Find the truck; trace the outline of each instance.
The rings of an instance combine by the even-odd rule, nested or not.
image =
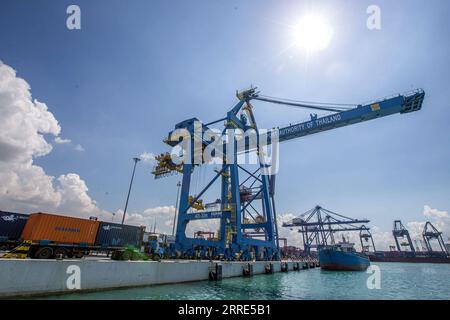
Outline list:
[[[28,256],[32,258],[49,259],[56,257],[80,258],[93,252],[104,252],[108,254],[116,250],[120,250],[124,247],[131,247],[140,248],[145,227],[117,224],[99,221],[95,218],[86,219],[40,212],[30,214],[20,238],[28,243],[30,247]]]
[[[168,249],[175,241],[175,237],[170,235],[158,233],[146,232],[145,231],[142,244],[143,250],[151,259],[155,260],[159,260],[163,258],[168,258]]]

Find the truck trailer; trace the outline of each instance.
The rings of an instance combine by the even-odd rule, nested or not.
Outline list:
[[[117,224],[99,221],[95,218],[86,219],[40,212],[30,214],[24,227],[17,244],[24,241],[28,243],[30,248],[28,256],[32,258],[49,259],[57,257],[80,258],[93,252],[103,252],[108,253],[127,247],[132,247],[140,249],[145,228],[136,226]]]

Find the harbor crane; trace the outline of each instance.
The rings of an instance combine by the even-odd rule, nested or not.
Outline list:
[[[404,247],[409,247],[410,251],[414,253],[415,249],[413,244],[408,230],[404,226],[401,221],[402,220],[396,220],[394,221],[393,234],[398,252],[399,251],[405,251],[401,249],[402,245]],[[399,238],[404,241],[405,237],[407,242],[399,242]]]
[[[171,248],[172,256],[183,257],[195,257],[249,260],[268,260],[279,259],[279,248],[275,201],[275,175],[268,164],[260,158],[267,154],[276,151],[271,138],[277,137],[279,142],[286,141],[325,131],[395,114],[405,114],[421,109],[425,94],[422,89],[360,105],[342,105],[326,103],[313,103],[276,98],[261,95],[254,87],[237,93],[238,102],[227,112],[225,117],[205,124],[195,117],[176,124],[164,142],[172,148],[172,154],[164,153],[156,157],[157,163],[153,171],[154,177],[158,178],[178,173],[182,175],[182,185],[178,207],[178,216],[175,242]],[[213,161],[207,161],[200,155],[214,146],[223,134],[235,130],[254,131],[258,137],[252,147],[245,148],[244,154],[248,155],[254,151],[259,157],[251,170],[249,166],[238,163],[237,137],[226,138],[221,141],[223,148],[215,148],[214,159],[220,159],[220,168],[216,169],[213,176],[200,191],[194,194],[192,176],[195,170],[209,164],[218,165]],[[309,120],[284,127],[278,127],[265,134],[258,128],[253,110],[253,101],[284,105],[330,113],[322,116],[311,114]],[[210,219],[218,221],[220,225],[219,231],[215,239],[193,238],[187,236],[186,229],[191,221]],[[214,206],[209,206],[204,198],[210,193],[215,193],[214,200],[218,199]],[[212,127],[223,122],[223,127],[219,129]],[[174,154],[179,159],[181,154],[182,161],[174,160]],[[251,146],[245,138],[245,146]],[[211,136],[210,132],[219,132]],[[265,148],[266,143],[271,150]]]
[[[369,230],[370,229],[361,224],[371,222],[366,219],[353,219],[321,207],[318,204],[316,207],[287,222],[283,223],[282,227],[287,227],[291,228],[298,227],[298,232],[302,234],[303,245],[306,256],[310,254],[312,249],[319,249],[325,246],[335,244],[335,238],[334,236],[336,232],[355,231]]]
[[[440,247],[440,253],[442,253],[449,256],[449,252],[448,252],[443,239],[442,236],[442,232],[438,231],[431,222],[427,221],[425,224],[422,235],[426,247],[428,251],[431,255],[434,251],[430,242],[430,240],[437,240],[438,243]]]
[[[361,244],[362,252],[365,253],[369,253],[370,251],[370,247],[372,247],[374,253],[375,251],[376,253],[376,249],[372,235],[369,228],[363,225],[362,224],[361,229],[359,235]]]

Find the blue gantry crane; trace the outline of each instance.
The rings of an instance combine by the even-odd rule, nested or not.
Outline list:
[[[356,219],[345,216],[329,210],[318,205],[297,217],[287,222],[283,223],[282,227],[294,228],[298,228],[298,232],[302,234],[303,244],[305,255],[311,255],[311,249],[319,249],[325,246],[335,244],[335,232],[361,231],[370,229],[361,224],[371,222],[367,219]]]
[[[274,135],[281,142],[290,140],[320,132],[399,113],[407,113],[420,110],[425,94],[423,90],[416,91],[383,99],[362,105],[346,105],[311,103],[276,98],[261,95],[254,87],[237,93],[238,103],[222,118],[205,124],[198,119],[192,118],[178,123],[163,142],[172,147],[172,154],[164,153],[156,157],[157,163],[153,171],[155,179],[176,173],[182,174],[182,184],[178,207],[178,216],[175,242],[171,249],[172,256],[191,258],[191,257],[234,259],[246,260],[250,259],[267,260],[278,259],[279,246],[274,195],[275,191],[275,176],[265,161],[261,161],[261,156],[268,152],[263,145],[270,144]],[[252,167],[240,164],[238,160],[239,153],[236,139],[232,137],[222,140],[223,146],[214,151],[215,158],[222,160],[212,177],[198,193],[194,194],[192,176],[195,169],[212,163],[203,161],[202,152],[216,146],[219,136],[236,129],[255,131],[258,138],[252,148],[245,148],[244,155],[254,151],[258,155],[256,163]],[[257,125],[253,111],[252,101],[258,101],[329,112],[330,114],[322,116],[311,114],[310,120],[275,129],[264,136]],[[217,235],[207,238],[187,236],[188,223],[205,219],[213,219],[220,222]],[[211,192],[215,193],[214,202],[208,204],[204,198]],[[214,125],[224,123],[222,128],[214,131]],[[245,139],[245,146],[250,147],[249,143]]]
[[[361,229],[359,234],[362,252],[368,254],[371,252],[375,253],[376,249],[374,241],[371,233],[369,228],[362,224]]]
[[[435,227],[431,222],[427,221],[424,226],[424,227],[422,235],[425,245],[429,254],[433,254],[435,253],[442,254],[446,256],[450,255],[445,246],[445,245],[444,241],[442,237],[442,232],[438,231]],[[431,240],[436,240],[438,243],[441,251],[437,251],[433,250],[433,248],[431,244]]]
[[[398,252],[399,251],[405,251],[401,249],[403,248],[401,247],[408,247],[410,252],[414,253],[415,249],[410,236],[409,232],[399,219],[394,221],[393,234]],[[399,238],[400,238],[402,242],[399,242]],[[406,242],[405,240],[406,237]]]

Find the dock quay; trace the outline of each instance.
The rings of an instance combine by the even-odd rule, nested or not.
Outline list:
[[[217,261],[173,260],[149,261],[117,261],[99,258],[95,259],[83,259],[46,260],[42,259],[0,259],[0,298],[15,298],[81,292],[88,292],[113,289],[208,280],[214,281],[226,278],[281,272],[297,271],[317,267],[318,261],[258,261],[254,262],[242,261],[237,262]]]

